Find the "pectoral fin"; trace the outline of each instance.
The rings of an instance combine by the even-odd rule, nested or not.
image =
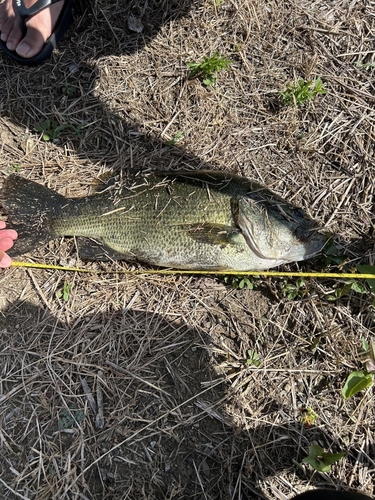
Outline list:
[[[230,226],[218,224],[208,223],[195,223],[184,226],[185,230],[190,237],[196,241],[209,244],[221,245],[225,246],[231,244],[235,244],[237,236],[241,233],[237,228]]]

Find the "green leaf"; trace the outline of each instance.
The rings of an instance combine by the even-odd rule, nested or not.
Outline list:
[[[356,267],[358,271],[363,274],[374,274],[375,276],[375,266],[371,265],[360,265]],[[375,279],[366,279],[367,282],[370,288],[372,293],[375,293]]]
[[[341,459],[345,454],[344,452],[335,453],[333,454],[324,452],[324,449],[317,445],[311,445],[309,451],[309,456],[305,457],[302,462],[310,464],[315,470],[322,472],[329,472],[331,468],[331,465],[335,463]]]
[[[189,78],[200,77],[204,85],[209,86],[214,84],[216,80],[214,73],[217,73],[228,68],[232,61],[223,57],[218,53],[216,52],[210,57],[205,56],[202,62],[198,63],[188,62],[187,65],[191,71],[190,72]]]
[[[368,292],[364,284],[354,280],[352,280],[341,286],[337,287],[334,292],[334,295],[328,296],[327,295],[327,299],[332,301],[333,300],[338,299],[346,295],[351,290],[355,292],[363,294]]]
[[[301,422],[307,427],[311,427],[319,417],[317,413],[310,407],[306,407],[302,412],[301,418]]]
[[[298,105],[303,104],[304,102],[312,100],[318,93],[324,94],[326,93],[323,86],[320,76],[314,83],[312,80],[305,81],[300,79],[295,85],[287,84],[285,91],[279,93],[281,97],[284,104],[289,105],[293,104]]]
[[[166,145],[171,146],[175,145],[179,140],[183,138],[184,134],[184,132],[182,131],[178,131],[175,136],[170,140],[166,142]]]
[[[260,359],[258,353],[257,353],[253,350],[248,350],[248,354],[249,358],[247,359],[247,363],[248,365],[252,365],[258,367],[260,364]]]
[[[354,281],[352,284],[352,290],[358,293],[362,294],[367,293],[367,288],[362,283],[358,281]]]
[[[84,421],[86,416],[84,410],[73,410],[69,411],[64,408],[60,413],[58,421],[58,430],[62,430],[74,427],[76,426],[76,423],[80,423]]]
[[[70,127],[70,125],[66,124],[62,124],[57,126],[56,126],[53,131],[53,138],[57,138],[60,133],[61,132],[66,129]]]
[[[65,302],[68,302],[70,297],[71,291],[74,285],[75,284],[70,284],[66,281],[64,281],[63,287],[55,293],[57,298],[61,298],[62,297]]]
[[[370,347],[369,343],[367,342],[365,338],[362,338],[362,348],[364,351],[368,351]]]
[[[342,390],[342,394],[345,400],[346,399],[367,388],[370,387],[373,381],[373,374],[367,374],[361,371],[355,371],[350,373]]]
[[[213,77],[209,78],[207,78],[203,80],[203,84],[207,86],[209,86],[213,85],[216,81],[217,80]]]
[[[322,337],[323,336],[319,336],[321,335],[317,336],[309,346],[309,348],[314,355],[319,346],[320,341]]]
[[[336,298],[340,298],[348,293],[352,288],[353,282],[350,282],[341,287],[337,288],[335,291]]]

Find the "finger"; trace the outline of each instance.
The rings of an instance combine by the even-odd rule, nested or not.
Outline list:
[[[1,250],[0,251],[0,268],[5,268],[10,267],[11,263],[12,262],[10,257],[5,253]]]
[[[6,223],[4,221],[0,221],[0,229],[4,229],[6,227]]]
[[[5,237],[7,238],[0,238],[0,250],[6,251],[13,247],[14,242],[12,238]]]
[[[4,238],[10,238],[13,240],[17,238],[18,236],[17,232],[15,230],[11,229],[2,229],[0,226],[0,240],[2,240]]]

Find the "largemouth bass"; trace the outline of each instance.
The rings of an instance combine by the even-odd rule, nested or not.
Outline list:
[[[140,261],[151,265],[183,269],[210,270],[233,270],[238,271],[267,269],[287,262],[304,260],[318,253],[323,247],[325,240],[317,231],[316,224],[304,214],[302,210],[288,203],[260,185],[241,177],[219,172],[199,171],[195,172],[166,172],[134,176],[129,183],[116,184],[100,193],[81,198],[67,198],[39,184],[12,174],[6,179],[1,195],[1,203],[10,216],[10,226],[18,231],[19,237],[14,246],[13,254],[20,255],[29,252],[55,238],[63,236],[77,236],[96,239],[100,243],[85,245],[84,256],[93,259],[101,258],[104,254],[109,258]]]

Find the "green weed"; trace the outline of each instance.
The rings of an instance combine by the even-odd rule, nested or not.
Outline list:
[[[68,96],[72,96],[76,94],[78,89],[76,89],[78,88],[73,86],[68,84],[69,83],[64,83],[61,89],[63,94],[67,95]]]
[[[302,424],[306,427],[311,427],[319,417],[317,413],[310,407],[308,407],[301,410],[301,420]]]
[[[375,266],[373,265],[359,265],[358,264],[357,269],[359,273],[368,274],[375,274]],[[372,294],[375,295],[375,279],[374,279],[368,278],[370,279],[366,279],[366,281],[370,289]],[[372,306],[375,307],[375,297],[372,303]]]
[[[76,410],[68,411],[67,409],[63,409],[59,414],[58,425],[58,430],[63,430],[71,428],[84,421],[85,417],[85,414],[83,410]]]
[[[166,142],[166,145],[171,146],[173,146],[183,138],[184,134],[184,132],[182,131],[178,131],[172,139]]]
[[[319,94],[325,94],[326,92],[323,86],[323,83],[319,77],[314,83],[312,80],[304,81],[306,80],[300,80],[294,85],[288,83],[285,92],[280,92],[282,102],[285,106],[296,105],[301,105],[313,99]]]
[[[190,69],[190,72],[188,76],[189,79],[198,78],[201,80],[204,85],[209,86],[213,85],[216,81],[216,76],[215,74],[227,69],[232,61],[222,56],[216,51],[212,56],[208,57],[204,57],[202,62],[197,63],[193,62],[188,62],[187,64]]]
[[[60,124],[55,120],[47,119],[34,127],[34,130],[42,134],[42,139],[47,142],[55,139],[64,131],[68,129],[76,136],[81,137],[81,129],[87,125],[87,123],[82,123],[77,126],[67,123]]]
[[[246,276],[228,275],[223,277],[224,283],[231,285],[233,288],[238,289],[248,289],[252,290],[254,288],[254,284],[250,278]]]
[[[308,291],[305,280],[298,278],[295,283],[291,283],[286,280],[284,280],[283,284],[281,289],[284,296],[288,298],[289,300],[300,299],[307,295]]]
[[[68,302],[71,294],[72,289],[74,285],[75,284],[70,284],[66,281],[64,281],[63,287],[59,290],[56,292],[56,296],[58,299],[63,298],[64,302]]]
[[[373,382],[374,376],[372,373],[366,373],[363,371],[355,371],[350,373],[348,377],[342,390],[343,399],[347,399],[352,396],[371,386]]]
[[[357,67],[367,69],[367,68],[371,68],[375,67],[375,64],[373,63],[363,63],[360,61],[356,61],[355,63]]]
[[[329,472],[331,468],[331,465],[335,463],[341,459],[345,454],[344,452],[335,453],[333,454],[325,452],[324,449],[317,445],[311,445],[309,451],[309,455],[302,460],[303,463],[307,463],[311,465],[316,471],[323,472]]]
[[[346,399],[371,386],[374,380],[375,364],[375,339],[371,338],[369,343],[364,339],[362,339],[362,344],[363,352],[361,356],[364,366],[364,370],[351,372],[348,377],[342,390],[343,399]]]
[[[368,293],[368,288],[362,283],[358,281],[359,280],[354,278],[345,282],[337,286],[333,292],[326,297],[328,301],[334,301],[346,295],[351,291],[362,294]],[[332,265],[337,267],[341,272],[345,265],[349,262],[349,258],[341,254],[339,250],[336,247],[332,239],[329,239],[324,251],[325,258],[325,262],[324,266],[327,267]],[[355,273],[357,271],[362,274],[375,274],[375,266],[369,265],[359,265],[355,268],[351,268],[347,271]],[[368,278],[366,281],[369,288],[372,294],[375,294],[375,279]],[[372,304],[375,308],[375,297]]]
[[[257,367],[259,366],[261,362],[258,354],[253,350],[248,350],[248,354],[247,363],[250,367],[251,365]]]
[[[342,286],[338,286],[333,293],[326,296],[327,300],[334,301],[346,295],[351,291],[358,292],[356,293],[364,294],[368,292],[366,286],[357,280],[353,279],[345,282]]]

